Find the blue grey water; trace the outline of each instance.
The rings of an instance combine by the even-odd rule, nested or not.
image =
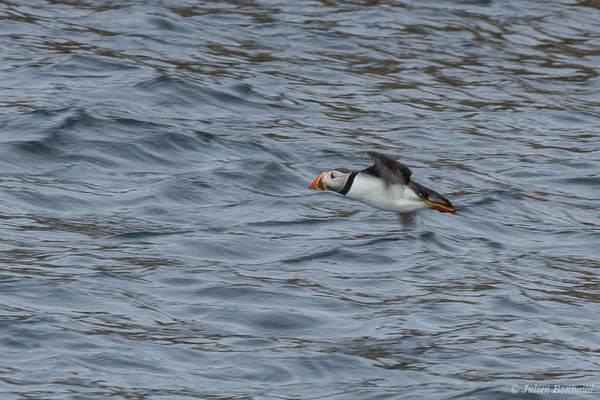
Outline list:
[[[543,1],[207,1],[0,1],[0,399],[29,399],[521,399],[596,398],[600,392],[600,3],[582,0]],[[395,214],[379,211],[335,194],[310,191],[306,187],[321,172],[335,167],[362,168],[369,166],[368,149],[392,155],[412,167],[414,179],[446,195],[457,208],[456,216],[422,209],[412,230],[403,229]]]

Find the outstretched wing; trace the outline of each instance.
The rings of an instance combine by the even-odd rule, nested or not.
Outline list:
[[[387,185],[396,184],[408,185],[410,182],[410,176],[412,175],[412,171],[405,165],[396,161],[389,157],[380,153],[374,152],[366,152],[373,159],[374,164],[362,171],[368,174],[381,178]]]
[[[398,217],[403,226],[404,230],[411,230],[414,228],[415,224],[415,218],[416,214],[415,212],[411,212],[409,213],[398,213]]]

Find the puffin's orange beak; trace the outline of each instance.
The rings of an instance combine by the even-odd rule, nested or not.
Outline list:
[[[327,186],[327,185],[323,180],[324,176],[326,172],[321,173],[318,177],[314,179],[314,181],[310,184],[309,189],[313,190],[324,191],[326,190]]]

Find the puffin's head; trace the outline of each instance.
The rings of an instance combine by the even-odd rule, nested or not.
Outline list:
[[[455,214],[456,210],[449,200],[445,198],[437,192],[413,181],[411,181],[410,184],[419,196],[429,207],[433,209],[441,212],[445,212]]]
[[[352,171],[344,168],[340,168],[325,172],[324,172],[317,177],[311,184],[308,189],[323,191],[326,190],[332,190],[337,192],[341,191],[344,187]]]

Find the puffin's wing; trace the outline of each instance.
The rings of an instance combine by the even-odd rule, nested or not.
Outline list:
[[[411,230],[415,225],[415,212],[412,212],[408,213],[398,213],[398,217],[403,226],[404,230]]]
[[[412,171],[405,165],[396,161],[385,155],[375,152],[366,152],[373,160],[375,164],[362,171],[364,172],[382,179],[387,185],[396,184],[408,185],[410,182],[410,178]]]

